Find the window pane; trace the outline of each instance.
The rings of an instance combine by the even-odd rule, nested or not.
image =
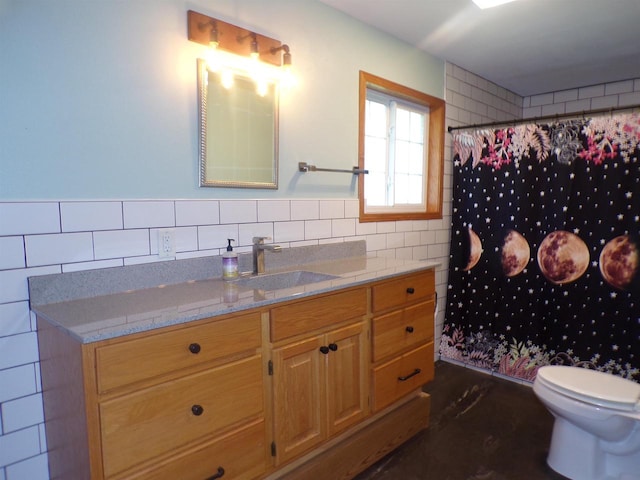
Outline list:
[[[409,203],[408,201],[410,192],[409,191],[409,176],[406,174],[401,174],[395,176],[395,204],[405,204]]]
[[[407,191],[409,192],[408,199],[407,203],[414,204],[421,204],[423,200],[423,192],[424,180],[422,176],[412,175],[408,177],[408,186]]]
[[[366,204],[373,206],[383,206],[387,205],[386,198],[386,175],[383,173],[371,172],[365,176],[365,190],[367,193]]]
[[[382,137],[386,138],[387,134],[387,123],[388,119],[387,112],[387,107],[383,104],[368,100],[366,103],[365,135],[370,136]]]
[[[408,156],[409,158],[409,162],[408,172],[413,174],[424,175],[424,164],[425,160],[424,149],[423,145],[414,143],[410,145]]]
[[[395,170],[396,174],[401,173],[409,173],[410,143],[401,141],[396,143],[396,153]]]
[[[418,112],[412,112],[411,115],[410,136],[411,142],[424,143],[424,139],[425,125],[426,114],[416,113]]]
[[[411,112],[405,109],[399,108],[396,111],[396,116],[395,120],[396,126],[396,138],[399,140],[410,140],[411,130]]]
[[[387,169],[387,165],[386,161],[387,157],[387,144],[386,139],[371,137],[365,137],[366,168],[370,171],[380,172],[385,174]]]

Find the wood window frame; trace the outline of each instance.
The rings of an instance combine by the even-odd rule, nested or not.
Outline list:
[[[409,220],[442,219],[443,193],[444,149],[445,114],[445,101],[424,93],[360,70],[359,79],[359,112],[358,165],[359,169],[365,169],[365,114],[367,94],[367,89],[373,89],[394,97],[425,106],[429,108],[429,134],[427,150],[427,169],[425,181],[426,205],[424,211],[416,212],[403,212],[399,207],[397,211],[386,213],[365,213],[365,204],[364,175],[360,175],[358,180],[359,198],[359,222],[372,222]]]

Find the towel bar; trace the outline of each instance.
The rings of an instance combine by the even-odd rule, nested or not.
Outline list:
[[[354,166],[352,170],[340,169],[333,169],[319,168],[314,165],[310,165],[305,162],[299,162],[299,171],[301,172],[320,171],[329,172],[350,173],[355,175],[362,174],[369,174],[368,170],[358,168]]]

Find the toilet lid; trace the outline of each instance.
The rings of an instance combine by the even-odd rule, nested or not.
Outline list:
[[[568,396],[586,401],[595,405],[619,409],[632,410],[640,406],[640,384],[614,375],[578,367],[560,366],[545,366],[538,369],[537,377],[550,387],[560,391]]]

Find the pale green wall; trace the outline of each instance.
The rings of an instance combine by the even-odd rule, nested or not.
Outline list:
[[[357,118],[358,70],[364,70],[441,98],[444,94],[444,63],[314,0],[59,0],[0,0],[0,200],[67,199],[349,197],[357,196],[354,179],[347,174],[297,173],[297,162],[306,161],[321,167],[349,169],[357,163]],[[278,191],[198,188],[197,146],[196,59],[205,48],[187,40],[186,13],[189,8],[279,39],[290,45],[299,86],[281,101],[280,134],[280,187]]]

